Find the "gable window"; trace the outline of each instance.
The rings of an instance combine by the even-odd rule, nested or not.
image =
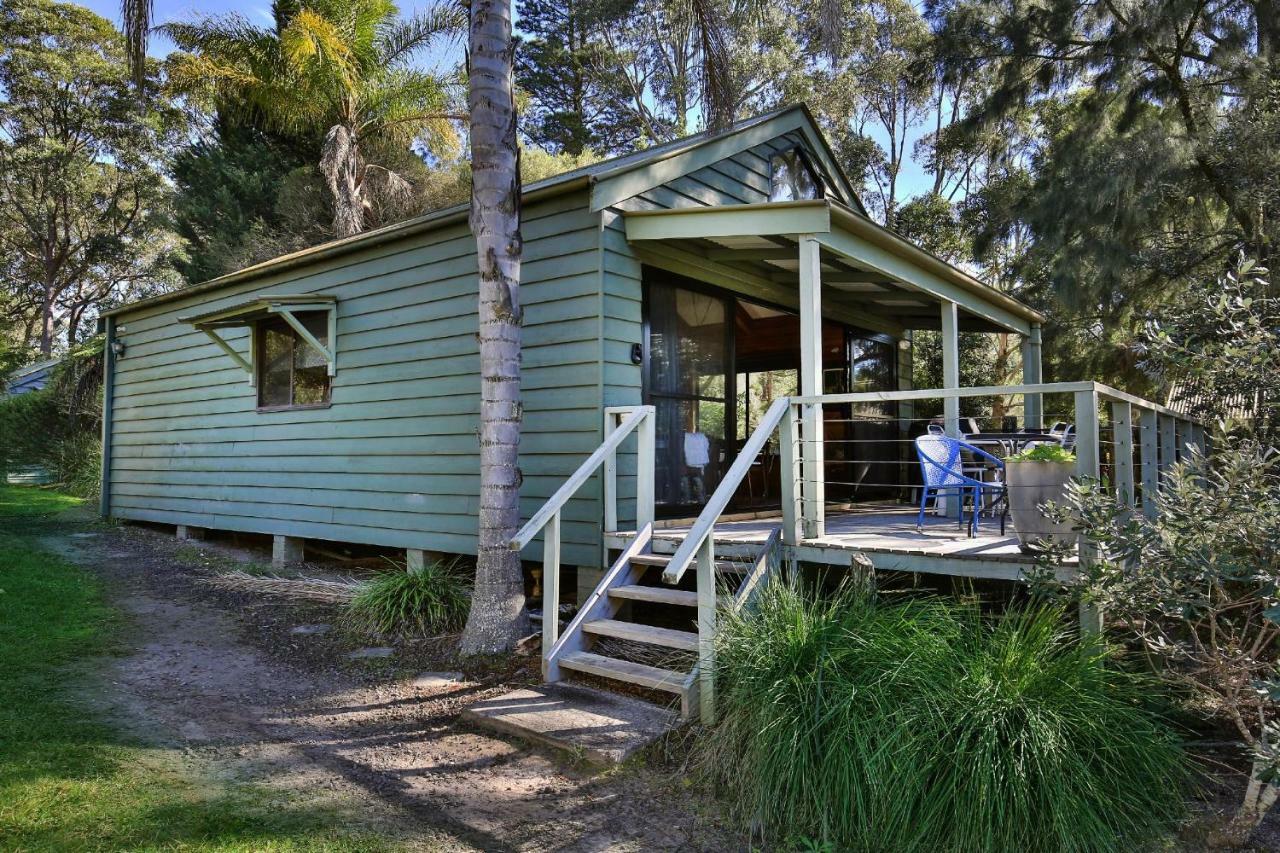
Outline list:
[[[769,201],[773,202],[821,199],[824,194],[823,185],[802,150],[797,147],[773,154],[770,161],[771,168]]]
[[[276,316],[259,321],[256,328],[257,351],[255,361],[259,408],[267,409],[323,406],[329,403],[330,382],[329,365],[325,355],[309,343],[284,318]],[[328,315],[324,311],[296,312],[295,318],[319,343],[328,348]]]

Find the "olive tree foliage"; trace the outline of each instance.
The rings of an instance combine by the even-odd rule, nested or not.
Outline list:
[[[1217,280],[1194,285],[1183,308],[1150,321],[1148,337],[1150,364],[1173,388],[1173,403],[1182,404],[1199,416],[1223,420],[1274,441],[1280,424],[1280,306],[1280,298],[1269,281],[1268,270],[1250,259],[1242,259],[1235,269]]]
[[[1085,542],[1096,551],[1097,559],[1080,568],[1078,581],[1070,591],[1054,587],[1051,594],[1076,596],[1105,613],[1122,638],[1136,644],[1160,675],[1193,699],[1192,705],[1228,721],[1252,755],[1253,771],[1243,804],[1222,833],[1225,841],[1244,841],[1280,795],[1280,609],[1280,452],[1253,438],[1224,435],[1210,457],[1196,453],[1166,474],[1153,519],[1117,504],[1114,493],[1094,481],[1071,484],[1067,507],[1048,507],[1049,514],[1074,513]],[[1034,580],[1044,590],[1068,554],[1059,552],[1046,559]]]
[[[1275,445],[1276,370],[1280,367],[1280,308],[1262,266],[1243,258],[1232,272],[1194,287],[1186,304],[1151,320],[1146,342],[1148,366],[1174,384],[1184,403],[1222,424],[1207,455],[1196,452],[1164,476],[1152,516],[1132,512],[1096,481],[1073,484],[1067,506],[1045,508],[1053,516],[1076,515],[1081,536],[1098,557],[1081,568],[1079,581],[1068,593],[1098,608],[1149,657],[1162,676],[1198,699],[1197,705],[1230,722],[1253,756],[1254,768],[1243,804],[1222,833],[1224,842],[1242,841],[1278,799],[1280,778],[1280,454]],[[1049,555],[1035,581],[1045,587],[1070,553],[1065,548]],[[1232,422],[1226,415],[1243,412],[1254,416]]]

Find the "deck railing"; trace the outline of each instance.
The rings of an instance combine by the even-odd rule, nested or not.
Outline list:
[[[634,431],[638,437],[636,493],[637,531],[651,525],[654,517],[655,411],[653,406],[611,407],[605,409],[604,441],[529,520],[511,540],[510,548],[520,551],[544,529],[543,577],[542,647],[545,654],[555,647],[559,634],[560,567],[561,561],[560,523],[562,508],[596,472],[603,467],[606,527],[617,529],[617,453],[623,441]]]
[[[961,401],[977,398],[1023,398],[1023,409],[1035,422],[1045,410],[1044,397],[1065,398],[1066,406],[1049,408],[1075,423],[1076,476],[1101,479],[1104,457],[1108,460],[1106,481],[1121,503],[1154,515],[1163,473],[1195,449],[1205,450],[1206,434],[1201,423],[1166,407],[1093,381],[1024,385],[797,396],[774,400],[744,444],[664,569],[663,581],[675,585],[692,564],[697,566],[699,700],[707,717],[713,705],[714,637],[716,626],[715,525],[728,508],[749,472],[777,432],[782,526],[771,552],[824,537],[827,484],[824,425],[839,420],[840,412],[828,414],[830,408],[940,401],[945,412],[944,430],[959,438]],[[605,532],[619,531],[617,458],[620,445],[634,431],[637,435],[635,490],[635,531],[652,531],[655,506],[655,409],[651,406],[606,408],[604,441],[510,542],[519,551],[544,529],[543,654],[557,647],[560,580],[560,515],[563,507],[598,470],[602,469]],[[897,414],[882,417],[901,423],[921,420]],[[1093,556],[1082,547],[1078,560],[1086,562]],[[915,465],[905,452],[896,464]],[[1045,425],[1030,421],[1022,426],[1038,429]],[[892,441],[910,443],[905,436]]]

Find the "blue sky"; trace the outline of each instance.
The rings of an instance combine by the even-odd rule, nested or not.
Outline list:
[[[255,22],[265,25],[272,23],[269,2],[246,2],[234,0],[202,0],[196,3],[189,0],[155,0],[154,21],[159,24],[210,14],[240,12]],[[919,166],[908,158],[899,177],[899,193],[903,199],[927,190],[932,182]],[[119,24],[119,0],[74,0],[100,15]],[[171,41],[158,34],[152,34],[148,53],[160,59],[175,48]],[[917,128],[915,134],[908,140],[907,151],[911,150],[923,128]],[[414,3],[404,0],[399,4],[406,13],[414,7]],[[426,59],[427,64],[434,65],[439,62],[440,58]]]

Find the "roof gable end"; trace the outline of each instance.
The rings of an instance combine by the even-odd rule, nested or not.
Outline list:
[[[838,200],[861,211],[865,211],[851,183],[840,167],[831,148],[807,108],[798,105],[741,122],[719,134],[689,138],[681,145],[646,150],[645,156],[634,159],[626,158],[610,167],[592,173],[591,210],[596,211],[609,207],[715,163],[789,133],[800,133],[806,144],[806,152],[825,183]]]

